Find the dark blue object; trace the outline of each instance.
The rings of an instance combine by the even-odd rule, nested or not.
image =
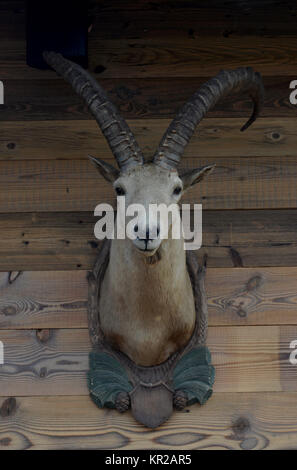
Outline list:
[[[74,61],[84,67],[88,66],[87,44],[88,24],[88,2],[85,0],[76,0],[70,1],[58,0],[51,0],[47,3],[40,0],[27,0],[26,7],[27,5],[27,21],[26,25],[27,29],[27,64],[30,66],[43,69],[49,68],[42,58],[42,52],[45,50],[53,51],[62,53],[64,57]]]

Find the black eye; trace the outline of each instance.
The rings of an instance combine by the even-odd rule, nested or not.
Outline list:
[[[179,186],[174,189],[173,194],[177,196],[177,195],[181,195],[180,194],[182,190],[183,189]]]
[[[125,191],[122,187],[118,186],[116,187],[115,188],[116,193],[118,196],[122,196],[125,195]]]

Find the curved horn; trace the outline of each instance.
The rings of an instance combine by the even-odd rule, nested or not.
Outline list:
[[[167,169],[176,168],[181,158],[185,148],[193,134],[197,125],[198,125],[208,111],[224,96],[232,92],[236,93],[241,92],[248,92],[253,101],[254,105],[253,111],[251,117],[241,129],[242,132],[249,127],[257,118],[264,98],[264,90],[261,75],[249,67],[245,68],[239,68],[233,71],[222,71],[217,75],[205,83],[201,87],[180,110],[169,126],[161,141],[157,150],[154,156],[154,163]]]
[[[133,166],[143,164],[143,155],[129,127],[126,122],[120,115],[117,109],[111,102],[106,93],[91,75],[77,64],[66,59],[60,54],[53,52],[44,52],[43,55],[45,61],[59,74],[70,83],[74,90],[84,99],[102,131],[121,170],[125,171]]]

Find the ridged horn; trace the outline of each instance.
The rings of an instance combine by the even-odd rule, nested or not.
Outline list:
[[[222,71],[204,84],[200,88],[180,110],[169,126],[166,132],[161,140],[158,148],[154,156],[154,163],[167,169],[171,169],[176,168],[180,161],[184,151],[192,136],[197,126],[209,110],[223,97],[231,93],[248,92],[254,104],[252,115],[246,123],[241,129],[242,132],[249,127],[257,118],[263,102],[264,96],[264,90],[261,75],[249,67],[228,71]]]
[[[84,99],[97,122],[108,143],[121,171],[125,171],[136,165],[142,165],[144,160],[142,153],[126,121],[122,118],[117,109],[108,97],[106,93],[93,77],[85,70],[77,64],[64,58],[61,54],[44,51],[43,56],[45,61],[60,75],[68,82],[69,82],[78,95]]]

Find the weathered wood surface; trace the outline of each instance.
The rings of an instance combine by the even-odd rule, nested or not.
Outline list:
[[[283,8],[273,2],[258,8],[254,5],[235,9],[233,5],[220,7],[218,3],[206,8],[195,8],[192,3],[186,7],[175,2],[175,5],[163,3],[163,12],[156,8],[156,3],[151,3],[145,9],[152,12],[135,11],[128,16],[123,5],[116,22],[113,11],[109,12],[109,22],[101,8],[96,14],[93,29],[89,36],[90,69],[101,73],[102,77],[143,77],[180,77],[201,75],[206,76],[217,72],[221,68],[230,68],[248,64],[258,68],[260,72],[270,75],[294,74],[296,69],[295,7],[291,2]],[[54,74],[49,71],[34,70],[26,66],[25,51],[24,1],[10,8],[3,7],[3,22],[5,26],[5,41],[0,42],[0,62],[2,79],[19,77],[26,78],[54,79]],[[112,20],[114,28],[109,28]],[[218,20],[208,21],[210,17]],[[127,25],[126,15],[130,19]]]
[[[186,36],[180,37],[149,38],[117,39],[104,40],[94,37],[89,46],[90,55],[89,68],[94,71],[99,69],[102,77],[110,78],[114,76],[135,78],[139,78],[143,76],[150,77],[194,77],[198,75],[206,76],[216,74],[222,69],[229,69],[248,64],[264,75],[277,76],[292,75],[296,72],[297,60],[296,56],[297,36],[292,36],[280,35],[276,37],[244,36],[239,39],[231,36],[227,38],[208,35],[203,36],[203,43],[199,37],[193,40]],[[20,63],[17,69],[26,76],[28,72]],[[20,42],[12,52],[17,53],[22,47]],[[6,78],[11,77],[11,69],[8,74]]]
[[[274,0],[251,0],[247,3],[239,3],[235,0],[224,2],[217,0],[211,0],[206,3],[193,0],[163,0],[156,2],[149,0],[140,0],[136,2],[120,0],[110,2],[110,1],[95,0],[89,3],[89,12],[93,20],[93,31],[104,38],[107,32],[123,37],[139,33],[143,34],[158,30],[159,23],[163,26],[160,33],[171,30],[176,31],[175,26],[179,26],[180,31],[186,30],[191,26],[197,26],[196,34],[208,32],[216,35],[225,30],[231,34],[253,34],[258,33],[262,35],[281,32],[289,35],[295,33],[296,6],[294,0],[283,2],[278,2]],[[25,21],[25,0],[1,0],[1,17],[0,22],[1,26],[11,32],[17,33],[17,26],[24,25]],[[96,30],[97,23],[102,27]],[[115,10],[117,14],[117,21],[115,21]],[[23,29],[20,34],[25,34]],[[144,24],[148,29],[144,29]]]
[[[122,415],[112,410],[99,410],[88,397],[69,396],[65,397],[9,397],[0,399],[0,449],[120,449],[124,450],[139,449],[171,449],[175,450],[216,449],[250,450],[255,449],[296,449],[297,435],[297,393],[268,393],[217,393],[202,407],[195,405],[184,412],[175,412],[168,423],[156,430],[150,431],[134,421],[129,412]]]
[[[170,38],[169,36],[157,38],[105,39],[94,37],[89,41],[89,67],[91,71],[99,73],[104,78],[140,78],[144,75],[148,78],[159,78],[183,77],[210,76],[218,73],[221,68],[228,69],[248,64],[264,75],[273,76],[295,75],[297,60],[295,52],[297,44],[297,37],[284,35],[275,37],[249,36],[242,36],[239,41],[238,37],[232,36],[226,38],[208,35],[203,37],[203,44],[198,36],[192,40],[186,33],[181,37]],[[25,39],[17,39],[10,41],[4,41],[0,43],[1,80],[13,79],[17,76],[27,79],[55,79],[53,72],[49,70],[43,71],[31,68],[26,65],[26,44]]]
[[[152,37],[157,35],[186,34],[191,38],[208,34],[221,35],[226,38],[232,35],[240,36],[258,34],[262,36],[273,34],[281,34],[290,35],[295,33],[295,27],[296,7],[294,1],[278,2],[274,0],[266,0],[259,2],[255,0],[240,4],[236,1],[221,2],[216,0],[205,3],[192,0],[186,2],[179,0],[169,0],[154,2],[148,0],[133,2],[126,2],[122,0],[115,2],[98,0],[89,3],[89,12],[93,26],[92,33],[99,37],[132,37],[139,36]],[[25,0],[15,1],[1,1],[1,15],[0,24],[4,31],[8,33],[8,38],[24,37],[25,11]],[[117,21],[115,21],[115,10],[117,14]]]
[[[193,164],[199,165],[199,158],[213,158],[240,157],[244,158],[251,157],[259,158],[264,157],[296,157],[297,138],[296,133],[296,118],[281,119],[277,118],[260,118],[244,133],[239,131],[249,114],[248,110],[244,117],[220,119],[219,118],[205,119],[201,122],[184,153],[181,165],[187,164],[188,159],[193,159]],[[108,145],[94,120],[80,121],[29,121],[3,122],[1,126],[2,132],[0,138],[0,160],[43,160],[82,159],[91,154],[112,162],[114,160]],[[170,122],[168,119],[137,119],[128,122],[140,146],[143,150],[145,158],[151,158]],[[297,119],[297,107],[295,113]]]
[[[24,448],[45,449],[107,448],[222,449],[297,449],[297,392],[296,367],[289,363],[289,343],[297,338],[296,292],[297,264],[296,169],[295,106],[289,103],[289,83],[296,78],[296,3],[292,0],[283,3],[270,0],[244,2],[211,0],[204,2],[171,0],[97,1],[91,11],[93,28],[89,36],[90,71],[108,91],[133,129],[147,157],[151,155],[168,122],[183,103],[203,82],[222,68],[250,65],[263,74],[266,96],[262,117],[243,135],[238,130],[251,109],[247,96],[227,98],[218,105],[201,125],[185,154],[185,166],[216,161],[218,168],[211,178],[190,194],[188,202],[203,202],[203,246],[198,256],[208,253],[207,291],[209,296],[210,344],[217,370],[215,396],[203,407],[191,407],[188,413],[175,413],[169,423],[153,433],[138,425],[129,414],[122,415],[108,410],[98,410],[87,396],[85,377],[90,347],[86,325],[86,270],[92,267],[99,247],[92,232],[95,220],[91,213],[98,202],[111,200],[113,194],[85,159],[88,152],[111,161],[109,149],[84,105],[67,84],[53,72],[36,70],[25,65],[25,21],[24,0],[0,1],[0,77],[5,87],[5,105],[0,106],[1,129],[0,146],[0,271],[0,296],[0,340],[4,342],[6,366],[0,368],[0,449]]]
[[[0,273],[0,329],[13,328],[21,328],[87,328],[87,301],[88,291],[86,275],[87,271],[64,271],[24,272],[14,271],[10,273]]]
[[[94,226],[97,219],[91,212],[39,212],[31,213],[0,214],[0,271],[23,270],[49,270],[90,269],[94,266],[96,256],[101,242],[94,237]],[[206,252],[208,256],[208,266],[212,267],[291,266],[297,266],[297,210],[227,211],[213,211],[203,210],[203,233],[202,248],[196,252],[200,260]]]
[[[232,36],[254,35],[267,36],[274,34],[281,34],[290,35],[296,33],[296,6],[293,1],[289,2],[263,1],[259,2],[250,0],[244,4],[234,1],[222,2],[217,0],[209,2],[185,1],[170,1],[152,2],[148,0],[134,3],[128,2],[127,6],[121,1],[110,4],[110,2],[97,2],[97,8],[89,9],[94,15],[92,34],[104,38],[123,38],[144,37],[151,38],[155,37],[184,35],[193,38],[209,35],[221,36],[225,38]],[[117,22],[114,21],[114,10],[117,10]]]
[[[206,288],[208,300],[209,324],[213,326],[223,325],[228,326],[263,325],[297,325],[297,296],[296,289],[297,267],[291,268],[235,268],[223,269],[209,268],[206,277]],[[10,273],[0,273],[0,329],[49,328],[87,328],[87,283],[85,271],[62,271],[24,272],[14,271]]]
[[[0,248],[0,270],[5,270],[84,269],[93,267],[98,247],[101,243],[95,239],[93,231],[96,218],[89,212],[70,213],[32,213],[0,214],[0,229],[1,233]],[[296,265],[296,229],[297,219],[295,210],[280,211],[203,211],[203,249],[197,252],[199,258],[206,251],[209,257],[208,266],[292,266]]]
[[[103,178],[99,177],[92,164],[86,159],[81,160],[46,160],[0,161],[0,212],[63,211],[93,211],[99,202],[113,202],[114,196],[112,188]],[[216,163],[216,169],[210,177],[196,186],[184,196],[183,203],[203,203],[204,209],[242,209],[297,208],[297,187],[296,182],[297,172],[296,157],[272,157],[220,158],[214,157],[198,159],[200,165]],[[197,159],[187,158],[183,162],[184,169],[197,166]]]
[[[91,348],[88,329],[40,329],[38,330],[1,330],[1,340],[4,345],[4,352],[5,362],[0,368],[1,395],[27,396],[54,395],[84,395],[88,394],[86,375],[88,368],[88,354]],[[209,328],[208,346],[212,353],[213,364],[216,368],[216,379],[213,391],[222,392],[234,392],[297,391],[296,369],[290,362],[290,343],[297,338],[297,325],[270,326],[266,326],[224,327],[218,326]]]
[[[258,0],[250,0],[244,4],[240,4],[237,0],[228,0],[228,2],[223,2],[220,0],[210,0],[207,2],[198,2],[195,0],[160,0],[157,3],[150,0],[140,0],[137,2],[121,0],[113,0],[113,2],[106,0],[94,0],[89,10],[100,11],[100,14],[110,14],[110,18],[115,9],[121,14],[128,14],[132,15],[139,10],[145,12],[144,20],[150,14],[166,13],[165,19],[169,19],[172,15],[180,13],[189,14],[189,18],[193,20],[205,22],[205,17],[200,17],[200,15],[207,14],[207,18],[212,20],[213,25],[221,18],[224,22],[233,21],[242,17],[245,19],[245,23],[253,26],[257,19],[262,21],[265,17],[270,18],[273,24],[267,24],[267,28],[274,27],[278,24],[281,26],[285,19],[292,22],[292,29],[295,23],[295,12],[294,6],[296,7],[294,0],[290,0],[285,2],[279,2],[275,0],[263,0],[259,3]],[[5,9],[11,9],[7,0],[2,3],[8,4]],[[217,17],[213,18],[213,9],[216,9]],[[191,11],[197,13],[194,18],[190,16]],[[229,14],[233,14],[231,20]]]
[[[116,77],[107,79],[93,73],[103,88],[108,91],[112,100],[118,107],[126,119],[152,118],[156,119],[173,117],[177,111],[202,84],[210,78],[201,76],[185,78],[145,78],[133,79],[127,77],[120,79]],[[0,121],[68,120],[90,120],[90,114],[82,101],[73,91],[71,87],[60,78],[51,80],[39,79],[19,80],[17,77],[5,80],[5,104],[0,106]],[[297,76],[275,76],[277,77],[263,76],[265,88],[265,101],[261,113],[261,117],[296,117],[296,106],[290,103],[289,98],[291,91],[288,86]],[[247,117],[251,107],[250,100],[246,95],[226,97],[216,105],[214,109],[208,113],[208,117]]]

